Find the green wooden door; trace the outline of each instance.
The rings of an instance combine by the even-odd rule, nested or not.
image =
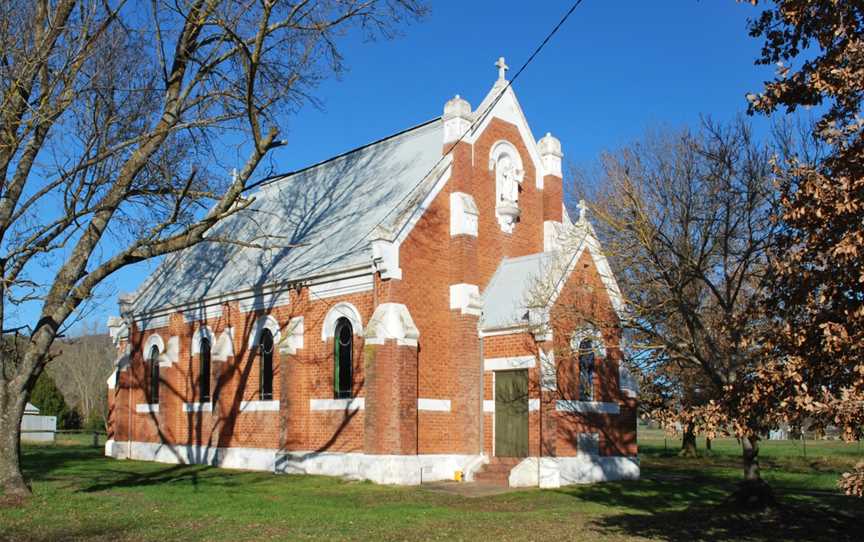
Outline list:
[[[528,373],[526,369],[515,371],[500,371],[495,373],[495,455],[503,457],[526,457],[528,453]]]

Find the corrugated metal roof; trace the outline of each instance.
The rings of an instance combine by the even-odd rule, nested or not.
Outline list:
[[[542,291],[550,281],[549,279],[560,275],[559,252],[543,252],[520,257],[503,259],[482,295],[483,307],[480,325],[483,330],[501,329],[529,324],[527,312],[533,296]]]
[[[441,158],[443,136],[441,119],[436,119],[412,129],[263,185],[253,194],[255,201],[247,208],[217,224],[207,235],[278,247],[267,250],[227,243],[206,241],[169,256],[136,292],[132,306],[133,313],[145,313],[161,308],[195,302],[210,297],[248,289],[262,288],[275,282],[292,281],[371,263],[370,230],[386,216],[390,222],[401,213],[386,213],[404,208],[405,201],[414,202],[417,196],[405,199]]]

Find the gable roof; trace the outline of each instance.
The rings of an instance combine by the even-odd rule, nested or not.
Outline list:
[[[619,318],[624,319],[626,315],[622,296],[607,259],[603,253],[593,227],[588,220],[581,218],[578,222],[569,226],[573,234],[564,239],[561,250],[537,253],[517,258],[507,258],[502,261],[482,295],[483,306],[480,327],[481,331],[504,330],[538,324],[532,317],[529,311],[533,309],[544,311],[554,305],[567,279],[586,249],[589,253],[615,311]]]
[[[267,286],[372,265],[370,230],[386,219],[385,228],[406,215],[403,208],[414,204],[413,192],[441,159],[443,140],[442,121],[438,118],[400,133],[267,183],[250,195],[254,200],[250,206],[221,221],[208,232],[207,238],[224,238],[273,247],[268,250],[231,243],[205,241],[168,256],[134,294],[131,309],[136,314],[201,302],[243,290],[258,290]]]
[[[544,252],[516,258],[503,259],[482,295],[483,308],[479,327],[484,330],[503,329],[527,325],[530,323],[528,313],[532,286],[545,279],[554,263],[561,255],[557,252]]]

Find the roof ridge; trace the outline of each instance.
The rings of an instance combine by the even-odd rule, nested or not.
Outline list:
[[[355,153],[385,142],[407,135],[441,120],[441,115],[434,118],[365,144],[296,170],[284,173],[273,175],[267,179],[259,182],[256,187],[263,188],[284,180],[299,174],[346,157]]]

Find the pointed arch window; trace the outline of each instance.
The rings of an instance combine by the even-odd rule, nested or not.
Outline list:
[[[159,404],[159,381],[160,377],[159,372],[159,350],[158,346],[154,345],[150,349],[148,366],[149,374],[148,382],[149,386],[149,404]]]
[[[200,338],[199,357],[199,401],[203,403],[211,401],[211,346],[210,339],[206,337]]]
[[[334,394],[336,398],[350,398],[352,394],[353,340],[353,326],[348,318],[342,317],[337,320],[334,333]]]
[[[595,356],[592,339],[583,339],[579,344],[579,401],[594,401],[594,384]]]
[[[260,400],[273,400],[273,357],[274,341],[272,332],[266,328],[261,331],[259,343],[260,363]]]

